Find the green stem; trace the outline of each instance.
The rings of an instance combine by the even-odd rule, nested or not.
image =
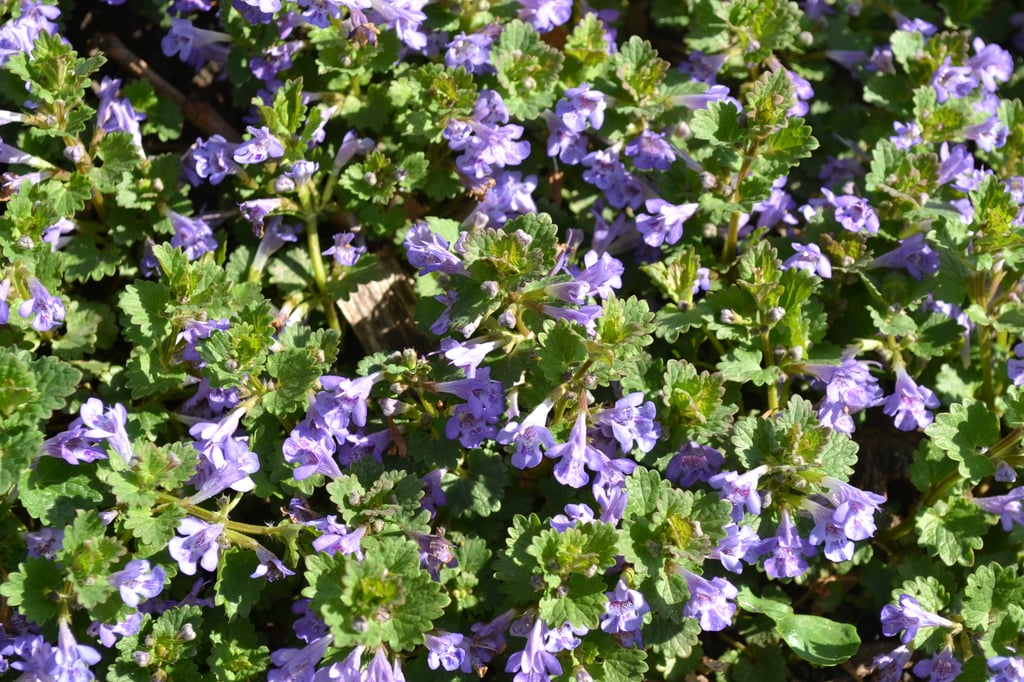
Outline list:
[[[228,520],[223,514],[211,511],[163,492],[156,492],[157,497],[162,503],[179,506],[195,517],[207,522],[223,524],[229,530],[248,535],[277,535],[282,533],[279,527],[259,526]]]
[[[297,188],[305,224],[307,239],[307,248],[313,267],[314,280],[330,327],[336,331],[341,332],[341,327],[335,302],[330,296],[327,289],[327,277],[321,253],[322,253],[318,231],[318,214],[313,205],[313,201],[308,186],[304,185]]]
[[[730,199],[731,203],[738,204],[741,198],[740,186],[749,173],[752,166],[757,157],[757,152],[761,143],[761,139],[754,139],[750,141],[749,147],[745,154],[741,167],[738,172]],[[736,211],[731,217],[727,236],[723,247],[721,263],[730,263],[735,259],[738,248],[738,236],[742,212]]]
[[[779,406],[778,382],[774,380],[767,385],[767,392],[768,406],[770,410],[777,410]],[[774,354],[770,346],[769,334],[765,332],[761,334],[762,344],[762,348],[765,362],[768,367],[775,365]]]

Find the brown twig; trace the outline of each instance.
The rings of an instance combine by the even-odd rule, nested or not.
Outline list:
[[[185,119],[208,135],[219,134],[229,141],[238,143],[242,139],[238,131],[207,103],[185,95],[153,70],[146,62],[131,51],[116,35],[108,33],[99,33],[94,36],[94,43],[106,56],[137,77],[144,78],[152,85],[158,96],[170,98],[179,106]]]

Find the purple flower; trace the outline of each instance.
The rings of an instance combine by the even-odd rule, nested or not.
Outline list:
[[[577,87],[567,89],[562,98],[556,103],[555,113],[567,129],[576,133],[581,133],[585,131],[588,124],[595,130],[599,130],[603,124],[606,105],[606,96],[602,92],[592,89],[588,83],[584,82]]]
[[[824,544],[824,556],[831,561],[837,562],[848,561],[852,559],[854,550],[854,544],[847,536],[841,523],[834,519],[834,510],[805,498],[802,502],[802,508],[811,514],[815,524],[808,538],[811,545],[816,546]]]
[[[795,268],[804,270],[817,275],[823,279],[829,279],[832,275],[831,265],[827,257],[821,253],[820,247],[813,243],[805,245],[794,243],[790,244],[796,253],[781,264],[781,269]]]
[[[917,384],[906,372],[901,366],[896,369],[897,379],[894,392],[886,401],[883,408],[883,413],[894,417],[894,422],[897,428],[903,431],[911,431],[919,428],[924,429],[933,422],[933,413],[927,408],[935,408],[940,406],[940,402],[936,395],[928,388]]]
[[[202,218],[188,218],[167,208],[165,214],[170,221],[175,233],[171,240],[171,246],[182,249],[190,261],[199,258],[202,254],[216,250],[218,245],[211,228]]]
[[[312,682],[316,668],[322,659],[333,639],[332,635],[328,634],[310,642],[303,649],[285,648],[274,651],[270,654],[271,661],[277,667],[270,670],[267,675],[268,682]]]
[[[462,634],[442,631],[435,635],[426,633],[424,644],[428,651],[427,660],[428,666],[432,671],[441,668],[449,672],[460,670],[465,673],[473,672],[467,649],[468,643]]]
[[[3,279],[0,283],[0,325],[4,325],[8,323],[9,319],[10,309],[7,299],[9,295],[11,284],[11,279]]]
[[[187,575],[195,575],[198,562],[205,571],[215,571],[219,560],[220,539],[224,529],[223,524],[209,524],[193,517],[187,516],[180,521],[176,531],[181,537],[172,538],[169,542],[168,547],[171,556],[178,562],[181,572]]]
[[[961,670],[961,664],[953,655],[951,650],[947,647],[933,656],[932,658],[921,660],[913,666],[913,673],[919,678],[927,678],[928,682],[951,682],[957,678]]]
[[[733,471],[724,472],[713,475],[708,479],[708,483],[719,492],[720,497],[731,502],[733,506],[732,515],[733,520],[738,523],[742,520],[745,511],[755,515],[760,515],[762,504],[760,495],[757,491],[757,484],[759,479],[768,469],[767,465],[762,465],[743,474]]]
[[[824,425],[844,433],[851,434],[855,428],[851,415],[863,409],[879,404],[883,398],[883,393],[866,364],[851,357],[845,357],[839,366],[807,364],[804,369],[818,377],[817,388],[824,388],[826,395],[819,409],[819,417]]]
[[[637,632],[636,637],[633,641],[642,648],[642,642],[639,633],[643,625],[643,616],[651,610],[641,592],[629,588],[621,578],[613,591],[605,593],[608,603],[605,608],[605,612],[601,617],[601,630],[610,634]]]
[[[644,243],[657,248],[664,243],[671,245],[676,243],[682,238],[684,222],[695,214],[699,207],[698,203],[689,203],[677,205],[656,198],[647,200],[645,206],[650,213],[641,213],[637,215],[636,222],[637,229],[643,236]]]
[[[333,556],[338,553],[348,556],[353,556],[358,560],[362,560],[363,554],[361,547],[361,541],[367,530],[363,525],[351,531],[343,524],[337,524],[335,515],[330,515],[325,518],[310,522],[309,525],[322,531],[322,535],[312,541],[313,549],[318,552],[323,552]]]
[[[756,563],[759,557],[759,549],[763,541],[753,529],[746,525],[740,526],[733,521],[723,527],[727,534],[709,554],[707,558],[719,560],[727,571],[738,574],[742,572],[743,562]]]
[[[516,612],[511,610],[500,615],[488,623],[475,623],[470,627],[473,635],[469,645],[470,659],[474,673],[483,678],[486,666],[493,658],[505,648],[506,642],[504,635]]]
[[[34,277],[30,277],[27,286],[30,297],[23,301],[18,308],[19,315],[26,319],[32,317],[32,327],[39,332],[47,332],[60,324],[65,319],[65,308],[60,298],[51,295],[40,281]]]
[[[975,55],[967,59],[965,64],[981,82],[986,91],[993,93],[998,89],[996,80],[1004,82],[1008,81],[1013,71],[1013,60],[1009,52],[997,45],[991,44],[987,45],[980,37],[975,37],[972,44],[975,51]]]
[[[562,675],[562,667],[557,658],[544,647],[543,637],[547,629],[541,618],[536,618],[527,640],[524,650],[512,654],[506,662],[505,672],[515,672],[514,682],[538,682],[546,678],[550,675]]]
[[[469,73],[478,75],[493,72],[493,67],[490,63],[490,49],[494,39],[493,33],[486,31],[468,34],[461,32],[452,39],[446,46],[445,61],[446,66],[453,68],[461,66]]]
[[[255,236],[260,237],[264,235],[266,227],[265,220],[271,213],[282,207],[283,201],[280,197],[272,198],[252,199],[238,204],[239,209],[244,217],[253,225],[253,232]]]
[[[140,630],[142,621],[142,613],[137,611],[127,616],[124,620],[113,624],[105,624],[97,622],[91,623],[87,630],[87,633],[98,638],[103,646],[109,648],[115,645],[119,637],[131,635],[136,633]]]
[[[92,647],[78,644],[66,620],[59,620],[57,645],[52,651],[44,666],[45,678],[39,677],[33,678],[60,681],[82,681],[96,679],[89,667],[99,662],[102,656]]]
[[[684,488],[690,487],[699,481],[706,482],[713,476],[718,473],[725,462],[725,458],[719,451],[712,447],[700,445],[694,441],[689,441],[681,446],[675,456],[669,461],[666,471],[666,477]]]
[[[905,268],[913,278],[920,281],[924,275],[931,275],[939,270],[939,255],[929,247],[925,240],[925,234],[921,232],[913,235],[902,241],[900,246],[887,253],[875,258],[869,267]]]
[[[985,151],[990,152],[1005,145],[1009,132],[1009,128],[1001,122],[997,115],[991,115],[981,123],[964,128],[961,133],[965,139],[975,141],[979,147]]]
[[[618,259],[605,252],[599,253],[594,250],[588,250],[583,258],[584,270],[579,270],[571,266],[571,271],[578,282],[584,282],[588,284],[590,294],[595,295],[603,299],[607,299],[618,289],[622,287],[621,275],[625,272],[624,264]]]
[[[56,556],[57,552],[61,551],[64,537],[64,530],[45,527],[33,532],[25,532],[21,534],[26,546],[28,557],[41,557],[53,560]]]
[[[708,632],[721,631],[731,625],[737,608],[734,602],[738,594],[737,588],[721,576],[709,580],[684,569],[679,569],[686,582],[691,597],[683,610],[684,616],[698,619],[702,630]]]
[[[537,208],[531,194],[537,187],[537,176],[533,174],[524,177],[519,171],[500,171],[493,176],[495,183],[471,215],[470,220],[486,215],[491,225],[500,225],[505,223],[509,217],[536,212]]]
[[[270,158],[281,158],[285,152],[283,144],[270,133],[269,129],[265,126],[258,127],[246,126],[251,138],[236,147],[232,156],[233,160],[240,164],[255,164],[262,163]]]
[[[866,199],[850,195],[834,196],[830,190],[822,188],[829,203],[835,208],[835,219],[843,228],[852,232],[876,234],[881,226],[877,215]]]
[[[528,414],[521,422],[511,421],[497,434],[496,439],[500,444],[515,444],[515,451],[510,461],[513,466],[519,469],[525,469],[537,466],[542,460],[543,454],[541,449],[547,450],[555,446],[554,438],[546,426],[547,417],[553,406],[552,400],[545,400]]]
[[[1012,382],[1014,386],[1021,386],[1024,382],[1024,360],[1020,359],[1024,357],[1024,341],[1014,346],[1013,351],[1017,358],[1008,359],[1007,367],[1008,377]]]
[[[221,32],[196,28],[190,19],[172,18],[170,30],[161,41],[161,47],[165,56],[170,57],[178,54],[181,60],[198,70],[211,61],[221,64],[225,63],[230,49],[227,44],[231,39],[229,35]]]
[[[1024,659],[1019,657],[997,656],[993,656],[987,660],[987,666],[989,671],[994,674],[989,677],[989,682],[1024,682]]]
[[[589,523],[594,521],[595,517],[593,510],[586,503],[576,504],[569,503],[564,508],[565,514],[560,514],[553,516],[549,522],[552,528],[561,533],[570,528],[574,527],[580,523]]]
[[[632,158],[634,166],[640,170],[655,170],[664,171],[669,169],[676,157],[676,153],[672,145],[665,141],[663,134],[652,132],[648,129],[644,129],[639,136],[630,141],[625,148],[625,153]]]
[[[729,56],[725,53],[707,54],[699,50],[692,50],[686,61],[680,63],[678,68],[681,73],[690,75],[693,80],[710,84],[716,83],[717,75]]]
[[[474,417],[492,416],[497,417],[502,413],[504,406],[504,392],[501,382],[490,379],[490,368],[486,367],[478,370],[473,378],[469,378],[435,383],[432,387],[438,392],[452,394],[467,401],[467,405]]]
[[[141,600],[155,597],[162,591],[166,578],[166,573],[161,566],[151,567],[149,560],[130,560],[125,568],[110,575],[108,579],[109,583],[118,589],[123,602],[130,607],[137,607]]]
[[[945,184],[974,170],[974,158],[964,145],[957,144],[951,148],[947,142],[942,142],[939,155],[940,161],[939,173],[937,181],[939,185]]]
[[[357,235],[351,232],[343,232],[334,234],[333,241],[333,245],[329,248],[323,251],[322,255],[329,256],[333,256],[337,265],[344,266],[350,266],[354,265],[362,254],[366,252],[366,246],[360,241],[353,245],[353,241]]]
[[[923,141],[920,135],[920,129],[916,122],[912,121],[906,125],[898,121],[893,123],[896,135],[889,137],[889,141],[893,143],[898,149],[905,150]]]
[[[540,33],[546,33],[568,22],[571,16],[573,4],[571,0],[519,0],[519,4],[523,5],[518,14],[519,18],[529,23]]]
[[[142,141],[139,123],[145,116],[136,112],[128,98],[117,98],[122,80],[103,77],[98,91],[99,101],[97,108],[97,124],[104,132],[125,132],[130,134],[137,149],[142,153]]]
[[[436,271],[452,274],[467,274],[462,262],[458,257],[449,250],[449,243],[437,233],[431,230],[426,222],[415,222],[406,234],[404,242],[409,263],[418,270],[420,276]]]
[[[788,510],[782,510],[780,517],[780,522],[775,536],[764,540],[758,550],[761,554],[771,554],[769,558],[764,561],[765,572],[769,577],[777,579],[798,577],[808,570],[808,564],[803,556],[814,553],[808,542],[801,537],[792,523]]]
[[[925,610],[917,600],[908,594],[902,594],[898,600],[899,607],[889,604],[884,606],[881,612],[882,633],[886,636],[893,636],[902,630],[901,642],[906,645],[914,639],[920,627],[953,627],[953,622],[938,615]]]
[[[1024,526],[1024,509],[1021,501],[1024,497],[1024,487],[1018,487],[1003,495],[978,498],[973,498],[972,501],[985,512],[1000,515],[1001,525],[1004,531],[1008,532],[1013,529],[1013,524]]]
[[[439,573],[441,568],[456,568],[459,564],[458,559],[452,551],[450,543],[441,535],[432,535],[410,531],[410,535],[415,539],[419,547],[419,554],[422,568],[436,581],[441,579]]]
[[[250,579],[265,577],[267,581],[272,582],[287,576],[294,575],[294,572],[286,567],[276,556],[261,546],[257,546],[256,552],[259,563],[254,572],[250,575]]]
[[[305,9],[302,13],[303,18],[310,24],[321,28],[325,28],[329,26],[332,18],[339,19],[343,18],[342,8],[348,4],[345,0],[299,0],[299,5]]]
[[[900,682],[903,678],[903,670],[913,654],[906,646],[902,645],[891,652],[876,656],[872,663],[872,669],[876,671],[878,675],[878,682]]]
[[[614,407],[597,412],[594,416],[594,424],[604,437],[617,441],[623,453],[628,454],[635,447],[646,454],[653,449],[661,433],[661,429],[658,423],[654,421],[656,410],[654,403],[650,401],[644,402],[644,392],[633,392],[617,400]]]
[[[580,410],[567,442],[550,447],[545,454],[548,458],[559,459],[554,468],[554,476],[559,483],[575,488],[580,488],[588,482],[589,478],[584,469],[588,468],[592,471],[598,471],[603,469],[606,458],[603,454],[587,442],[586,415]]]
[[[294,480],[301,481],[318,473],[333,478],[341,477],[342,472],[333,457],[337,446],[330,430],[311,417],[307,417],[296,425],[282,446],[283,457],[286,462],[299,464],[293,473]]]
[[[188,181],[194,186],[199,186],[205,178],[212,185],[218,185],[226,176],[237,174],[240,169],[232,158],[237,145],[226,141],[221,135],[215,134],[205,141],[200,138],[187,151],[182,160],[182,169]]]
[[[948,55],[933,75],[932,84],[936,94],[937,103],[943,103],[951,97],[958,99],[968,96],[978,85],[978,79],[971,67],[967,66],[951,66]]]
[[[850,540],[861,541],[873,536],[876,529],[874,517],[885,498],[872,492],[865,491],[827,475],[822,482],[828,491],[825,496],[834,508],[833,519],[842,525],[844,533]]]
[[[81,435],[88,438],[106,440],[113,450],[120,455],[126,466],[130,466],[135,458],[126,429],[127,413],[123,405],[116,403],[111,407],[105,409],[102,401],[96,398],[90,398],[80,407],[80,416],[82,424],[85,428]]]

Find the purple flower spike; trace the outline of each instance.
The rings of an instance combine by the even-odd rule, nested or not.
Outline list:
[[[110,575],[108,579],[111,585],[117,588],[124,603],[130,607],[137,607],[142,600],[155,597],[162,591],[167,575],[161,566],[151,567],[148,560],[132,560],[121,570]]]
[[[831,561],[837,562],[848,561],[852,559],[854,550],[854,544],[847,536],[841,524],[834,517],[834,510],[828,508],[809,499],[803,499],[802,504],[803,509],[810,513],[815,523],[814,527],[810,533],[808,538],[811,545],[816,546],[824,544],[824,556]]]
[[[765,572],[770,577],[776,579],[798,577],[808,570],[809,566],[803,556],[815,553],[809,543],[800,536],[792,522],[788,510],[783,510],[780,521],[776,536],[763,540],[759,553],[772,555],[764,563]]]
[[[1024,487],[1017,487],[1005,495],[977,498],[972,500],[979,508],[988,513],[1000,515],[1001,525],[1004,531],[1008,532],[1012,530],[1014,524],[1024,526],[1024,506],[1021,501],[1024,497]]]
[[[182,573],[189,575],[195,575],[198,562],[205,571],[215,571],[219,560],[220,538],[224,529],[223,524],[209,524],[193,517],[185,517],[179,523],[177,531],[181,537],[172,538],[169,542],[168,548],[171,555],[178,563]]]
[[[239,164],[255,164],[262,163],[271,158],[281,158],[285,152],[284,147],[280,141],[270,133],[269,129],[265,126],[258,128],[249,125],[247,129],[252,137],[235,148],[232,159]]]
[[[738,594],[738,589],[722,577],[716,577],[710,581],[682,568],[681,573],[687,584],[691,598],[684,609],[684,616],[699,619],[702,631],[720,631],[731,626],[737,607],[734,601]]]
[[[567,89],[562,99],[556,104],[555,113],[561,120],[565,127],[572,132],[581,133],[585,131],[588,124],[595,130],[599,130],[603,124],[606,105],[606,96],[602,92],[591,89],[588,83],[584,82],[577,87]]]
[[[425,222],[416,222],[407,233],[404,242],[409,263],[419,270],[420,276],[437,271],[449,274],[468,274],[459,258],[449,250],[449,243],[442,237],[431,230]]]
[[[565,507],[565,513],[556,515],[551,518],[550,523],[551,527],[560,533],[581,523],[589,523],[594,521],[595,517],[593,510],[586,503],[576,504],[569,503]]]
[[[568,22],[571,17],[573,4],[572,0],[520,0],[519,4],[523,7],[519,11],[519,18],[529,23],[540,33],[546,33]]]
[[[914,639],[920,627],[953,627],[953,622],[938,615],[925,610],[916,599],[907,594],[902,594],[898,601],[899,606],[888,604],[883,607],[881,614],[882,633],[886,636],[893,636],[902,630],[901,642],[906,645]]]
[[[920,661],[912,667],[913,672],[917,677],[926,679],[930,682],[951,682],[957,678],[961,670],[961,663],[954,657],[952,651],[946,647],[931,658]]]
[[[941,403],[934,393],[926,387],[920,386],[901,367],[897,369],[897,380],[894,393],[886,401],[883,408],[884,413],[894,417],[895,426],[902,431],[912,431],[918,428],[924,429],[933,422],[933,413],[928,409],[939,407]]]
[[[886,267],[895,269],[904,268],[915,279],[920,281],[924,275],[931,275],[939,270],[939,255],[927,245],[924,233],[917,233],[902,241],[900,246],[893,250],[874,259],[869,267]]]
[[[669,169],[676,158],[676,152],[672,145],[665,140],[663,134],[653,132],[648,129],[644,129],[639,136],[628,143],[625,148],[625,153],[632,158],[634,166],[639,170],[653,170],[664,171]]]

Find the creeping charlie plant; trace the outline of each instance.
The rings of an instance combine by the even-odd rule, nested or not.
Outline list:
[[[1024,680],[1024,321],[1024,13],[1010,0],[862,2],[858,0],[495,0],[4,0],[0,18],[0,678],[15,680],[152,680],[633,682],[641,680]]]

